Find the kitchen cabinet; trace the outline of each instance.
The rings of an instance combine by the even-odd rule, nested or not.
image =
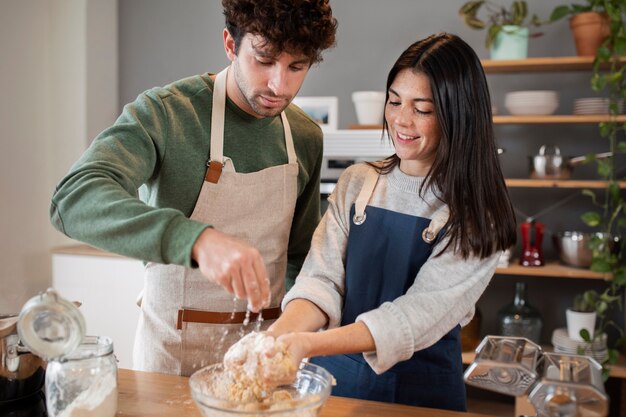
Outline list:
[[[115,354],[120,367],[132,369],[132,351],[136,327],[140,311],[135,301],[143,286],[143,263],[140,261],[105,252],[85,245],[80,244],[55,248],[52,254],[52,285],[63,298],[82,303],[80,310],[86,320],[87,334],[111,337],[113,341]]]

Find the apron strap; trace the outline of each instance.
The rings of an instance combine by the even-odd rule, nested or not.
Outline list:
[[[288,120],[284,111],[280,113],[283,126],[287,151],[289,164],[297,163],[297,158],[294,146],[292,134]]]
[[[212,103],[210,151],[210,158],[208,164],[208,168],[205,178],[206,182],[217,183],[221,174],[224,163],[223,150],[224,120],[226,97],[226,84],[228,67],[217,74],[214,84]]]
[[[438,234],[447,222],[449,218],[449,209],[447,205],[443,205],[442,207],[435,212],[428,227],[424,229],[422,233],[422,237],[425,242],[429,244],[433,243],[436,239]]]
[[[360,225],[364,223],[366,219],[365,207],[366,207],[372,194],[377,182],[379,177],[379,173],[374,170],[370,170],[367,175],[361,190],[355,202],[355,213],[353,219],[353,223],[356,225]]]
[[[212,105],[210,148],[210,153],[208,165],[208,169],[205,176],[205,180],[212,183],[218,182],[225,164],[225,159],[223,153],[223,147],[224,127],[226,100],[226,93],[227,75],[229,66],[216,75],[213,94]],[[288,120],[284,112],[281,112],[281,119],[285,137],[288,161],[291,165],[297,163],[297,158],[293,142],[293,138]]]

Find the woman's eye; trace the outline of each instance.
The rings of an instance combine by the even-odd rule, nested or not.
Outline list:
[[[419,114],[424,115],[430,114],[433,112],[430,110],[421,110],[417,108],[415,108],[415,112]]]
[[[396,107],[400,105],[400,102],[389,101],[389,105]]]

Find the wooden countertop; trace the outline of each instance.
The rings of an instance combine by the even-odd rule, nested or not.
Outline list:
[[[191,417],[200,417],[201,415],[191,396],[188,383],[188,378],[177,376],[120,369],[118,374],[119,378],[119,396],[117,416],[134,417],[180,416]],[[380,416],[413,417],[486,417],[482,414],[463,413],[417,407],[351,399],[331,396],[321,410],[320,417],[369,417]]]

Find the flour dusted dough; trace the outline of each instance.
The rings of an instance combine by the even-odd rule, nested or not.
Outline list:
[[[251,332],[231,347],[224,356],[224,369],[229,374],[233,381],[229,388],[229,400],[243,403],[282,400],[289,400],[293,397],[289,392],[282,390],[275,391],[276,386],[292,377],[297,369],[296,365],[289,355],[284,344],[276,341],[274,337],[258,332]]]

